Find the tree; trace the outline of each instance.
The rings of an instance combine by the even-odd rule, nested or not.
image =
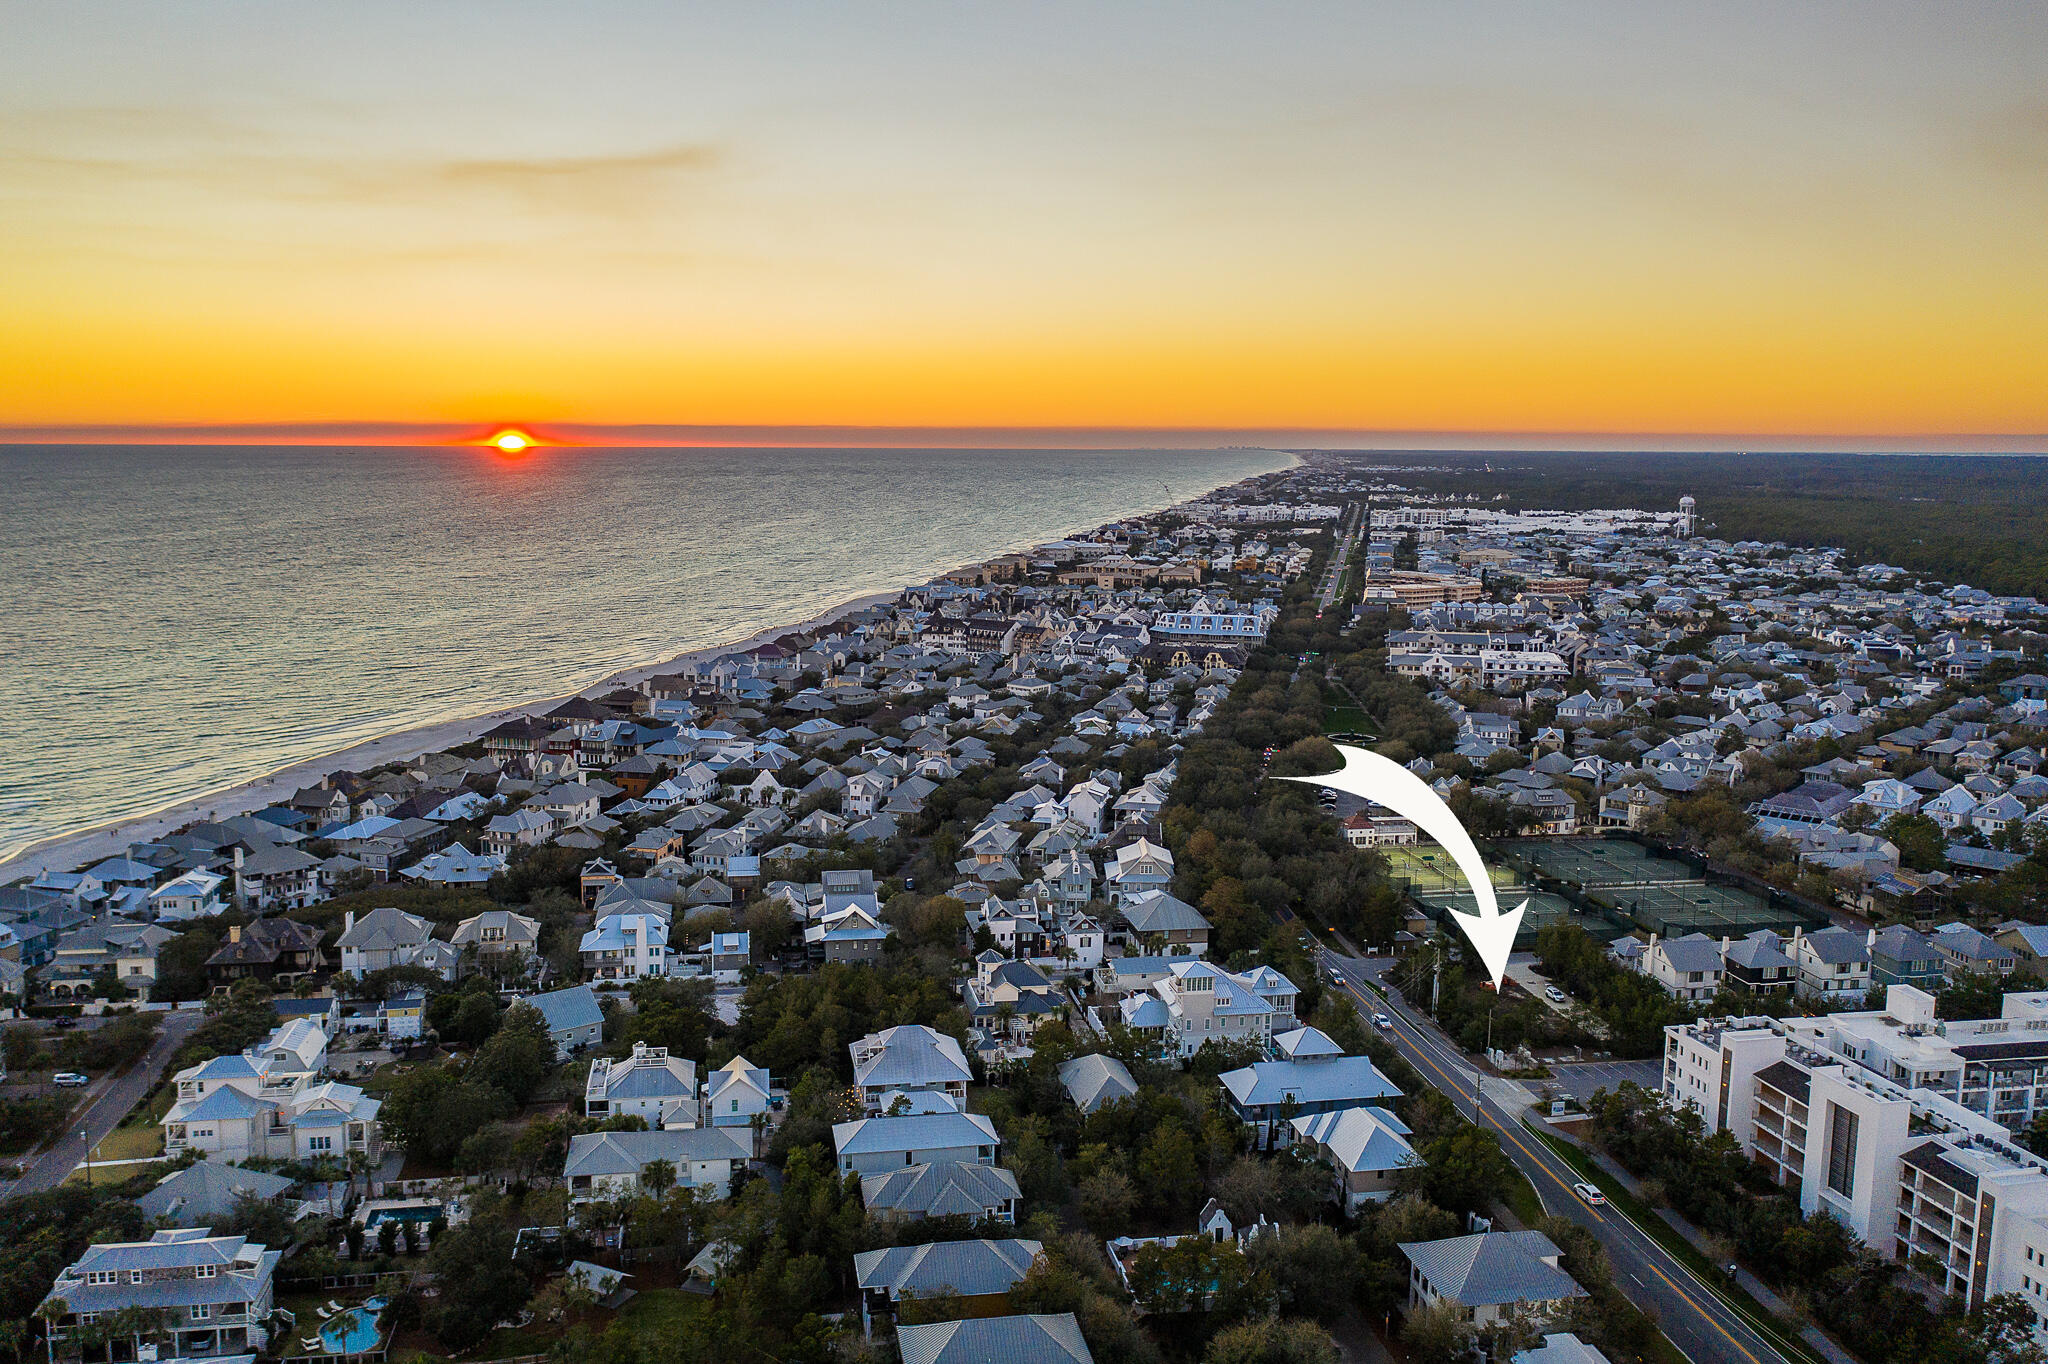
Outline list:
[[[1277,1233],[1253,1238],[1245,1250],[1253,1269],[1277,1287],[1281,1307],[1330,1323],[1350,1309],[1361,1281],[1362,1259],[1356,1246],[1329,1226],[1311,1224],[1281,1228]]]
[[[1268,1308],[1273,1289],[1234,1244],[1215,1241],[1205,1236],[1187,1236],[1171,1242],[1145,1244],[1135,1253],[1130,1270],[1131,1295],[1146,1312],[1176,1314],[1205,1309],[1224,1321]]]
[[[513,1105],[509,1097],[491,1085],[469,1081],[446,1065],[425,1067],[400,1078],[386,1097],[380,1119],[387,1134],[395,1135],[410,1153],[430,1162],[447,1163],[453,1160],[466,1139],[485,1125],[512,1113]]]
[[[1458,1305],[1445,1299],[1409,1312],[1399,1334],[1414,1364],[1464,1364],[1476,1344],[1476,1332]]]
[[[457,1045],[480,1046],[488,1040],[499,1026],[499,1010],[496,998],[488,991],[479,990],[466,993],[457,1007],[447,1028],[443,1029],[443,1040]]]
[[[534,1007],[522,1004],[507,1010],[496,1032],[484,1043],[466,1073],[467,1078],[494,1086],[517,1104],[527,1102],[555,1068],[555,1048],[543,1016]]]
[[[641,1185],[658,1201],[676,1184],[677,1173],[674,1165],[670,1160],[657,1158],[643,1165],[639,1176]]]
[[[2004,1293],[1987,1298],[1964,1317],[1962,1325],[1963,1342],[1972,1357],[2001,1364],[2041,1364],[2048,1359],[2048,1353],[2034,1338],[2035,1317],[2027,1299],[2017,1293]]]
[[[1879,832],[1899,849],[1900,860],[1908,869],[1922,872],[1941,870],[1946,863],[1947,834],[1933,818],[1922,814],[1902,812],[1886,819]]]
[[[1197,1168],[1195,1144],[1184,1126],[1177,1122],[1165,1122],[1160,1124],[1139,1155],[1136,1166],[1136,1180],[1140,1196],[1148,1206],[1162,1213],[1191,1208],[1201,1186],[1189,1176]]]
[[[1471,1124],[1463,1124],[1424,1146],[1424,1165],[1406,1167],[1396,1176],[1401,1188],[1423,1192],[1432,1203],[1457,1213],[1484,1212],[1519,1175],[1502,1152],[1495,1134]]]
[[[530,1296],[530,1284],[512,1258],[513,1235],[499,1224],[472,1220],[449,1228],[434,1245],[429,1262],[440,1291],[426,1323],[441,1343],[457,1355],[481,1343],[498,1321],[515,1316]]]
[[[1128,1229],[1136,1200],[1130,1180],[1120,1171],[1115,1169],[1100,1169],[1084,1177],[1075,1187],[1081,1217],[1093,1231],[1106,1238],[1124,1234]]]
[[[1015,1119],[1006,1135],[1006,1163],[1018,1180],[1023,1200],[1034,1208],[1056,1208],[1066,1203],[1068,1187],[1059,1150],[1051,1140],[1046,1119],[1038,1117]]]
[[[1212,1337],[1203,1356],[1204,1364],[1337,1364],[1339,1353],[1335,1342],[1327,1331],[1307,1320],[1264,1319],[1233,1326]]]

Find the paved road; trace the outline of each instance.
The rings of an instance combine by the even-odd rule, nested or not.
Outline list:
[[[1365,525],[1365,502],[1351,503],[1339,523],[1338,542],[1330,559],[1318,592],[1319,609],[1328,609],[1336,599],[1338,585],[1342,583],[1352,550]]]
[[[165,1013],[157,1038],[146,1053],[123,1074],[102,1076],[83,1092],[80,1105],[73,1113],[69,1132],[24,1166],[22,1175],[0,1189],[0,1198],[55,1188],[84,1160],[86,1153],[103,1141],[158,1080],[173,1054],[204,1019],[200,1010]]]
[[[1546,1211],[1590,1228],[1608,1253],[1618,1286],[1631,1301],[1654,1308],[1662,1331],[1693,1364],[1724,1360],[1732,1364],[1765,1364],[1785,1357],[1685,1266],[1610,1205],[1599,1209],[1586,1205],[1570,1189],[1579,1176],[1519,1122],[1525,1092],[1520,1085],[1482,1075],[1430,1021],[1404,1006],[1361,988],[1361,981],[1377,979],[1391,964],[1388,958],[1352,958],[1330,954],[1327,962],[1343,975],[1346,993],[1362,1013],[1387,1012],[1395,1026],[1383,1034],[1424,1077],[1501,1138],[1502,1149],[1532,1183]]]

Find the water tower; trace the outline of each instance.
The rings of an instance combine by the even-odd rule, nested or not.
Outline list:
[[[1677,532],[1681,537],[1690,537],[1695,533],[1696,521],[1696,504],[1693,496],[1685,495],[1679,501],[1679,514]]]

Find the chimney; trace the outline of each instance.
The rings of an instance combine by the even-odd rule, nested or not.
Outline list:
[[[242,927],[239,925],[230,925],[228,939],[231,944],[237,944],[241,941],[242,933]]]
[[[233,864],[238,871],[242,866],[244,861],[244,849],[239,846],[234,847]]]
[[[344,934],[352,930],[355,922],[355,913],[352,909],[345,913]]]

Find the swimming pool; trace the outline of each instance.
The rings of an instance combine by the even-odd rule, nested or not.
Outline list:
[[[319,1335],[324,1348],[332,1354],[355,1354],[373,1349],[381,1337],[379,1316],[388,1299],[381,1297],[371,1297],[362,1305],[339,1314],[320,1328]]]
[[[359,1214],[366,1228],[373,1229],[385,1221],[426,1224],[446,1215],[446,1210],[440,1201],[426,1200],[388,1201],[379,1200],[365,1205]]]

